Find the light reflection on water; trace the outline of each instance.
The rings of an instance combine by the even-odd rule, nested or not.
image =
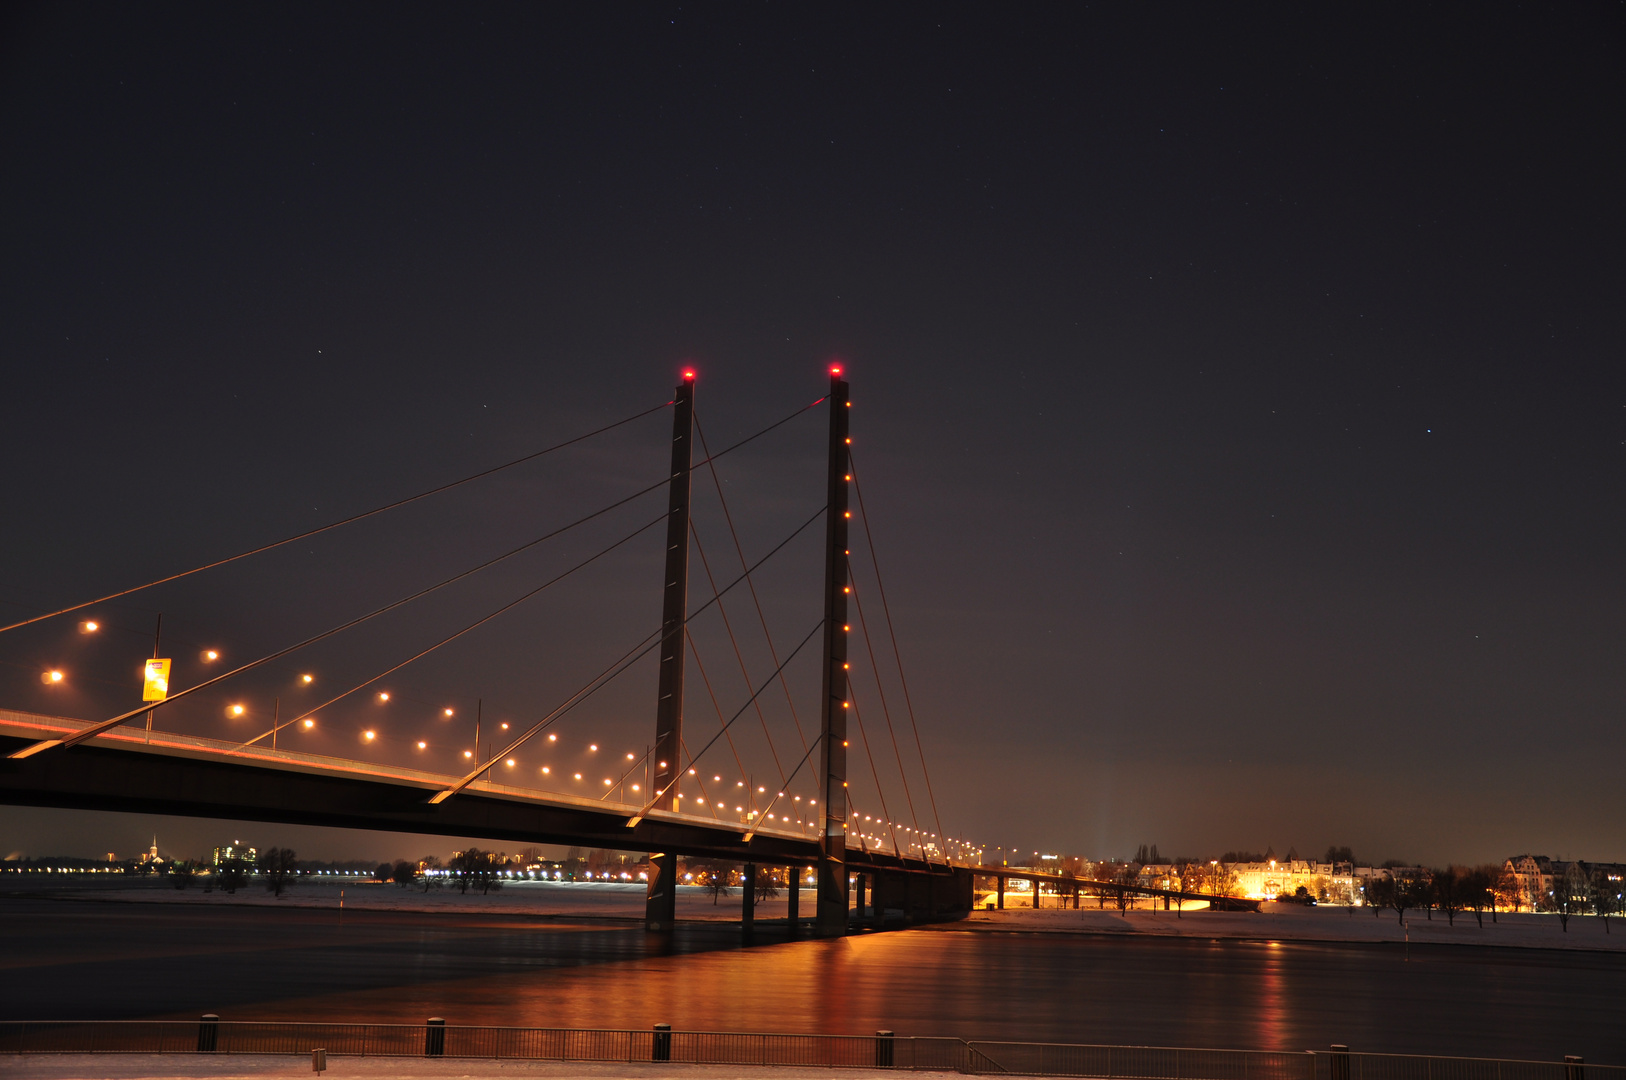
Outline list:
[[[664,1021],[681,1029],[868,1034],[885,1027],[901,1034],[1046,1041],[1307,1050],[1344,1042],[1358,1050],[1556,1059],[1568,1052],[1598,1063],[1626,1063],[1626,1026],[1619,1023],[1619,1003],[1626,999],[1626,958],[1616,954],[1412,945],[1410,962],[1393,947],[930,929],[824,940],[783,941],[739,949],[736,930],[689,925],[670,943],[619,924],[360,912],[338,928],[331,912],[0,900],[0,1019],[185,1017],[216,1011],[225,1018],[419,1023],[430,1015],[458,1024],[638,1028]]]

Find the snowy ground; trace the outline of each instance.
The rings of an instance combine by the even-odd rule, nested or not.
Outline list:
[[[534,1077],[561,1080],[751,1080],[830,1080],[832,1070],[794,1067],[755,1067],[622,1063],[548,1062],[506,1060],[363,1057],[330,1056],[322,1080],[355,1077],[451,1078]],[[90,1054],[81,1055],[0,1055],[0,1075],[55,1080],[259,1080],[266,1077],[314,1077],[309,1056],[277,1055],[242,1055],[220,1056],[190,1055]],[[882,1076],[897,1077],[895,1072],[843,1069],[836,1075],[854,1080],[875,1080]],[[921,1072],[909,1074],[923,1080],[945,1080],[953,1074]]]
[[[1487,912],[1482,929],[1470,911],[1457,915],[1453,926],[1441,912],[1408,911],[1403,926],[1392,910],[1375,914],[1369,909],[1265,903],[1261,913],[1200,910],[1181,913],[1140,909],[1121,915],[1110,906],[1101,911],[1087,898],[1079,911],[1009,907],[1004,910],[973,912],[966,921],[935,927],[943,930],[1056,932],[1274,940],[1360,942],[1404,942],[1426,943],[1617,951],[1626,952],[1626,920],[1589,917],[1571,917],[1566,933],[1555,915],[1498,913],[1495,923]]]

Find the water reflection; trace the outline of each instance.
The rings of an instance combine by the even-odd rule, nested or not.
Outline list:
[[[1337,1042],[1368,1050],[1556,1059],[1566,1053],[1584,1054],[1590,1062],[1626,1062],[1626,1031],[1617,1009],[1626,996],[1626,962],[1611,954],[1413,945],[1409,963],[1393,947],[930,930],[775,943],[763,931],[752,948],[739,948],[737,929],[688,926],[669,942],[633,926],[371,913],[335,928],[326,913],[259,909],[183,910],[158,906],[0,903],[0,963],[9,968],[0,1000],[5,1018],[187,1016],[211,1010],[229,1018],[419,1022],[433,1014],[467,1024],[642,1028],[661,1021],[684,1029],[868,1034],[883,1027],[907,1034],[1029,1040],[1305,1050]]]

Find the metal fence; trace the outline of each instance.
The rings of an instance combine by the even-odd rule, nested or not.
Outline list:
[[[704,1065],[789,1066],[1100,1078],[1104,1080],[1626,1080],[1626,1068],[1583,1064],[1576,1059],[1547,1062],[1328,1052],[1289,1052],[1039,1043],[898,1036],[886,1031],[867,1036],[672,1031],[667,1025],[641,1030],[453,1026],[436,1019],[420,1025],[221,1021],[208,1015],[200,1021],[0,1022],[0,1054],[95,1053],[281,1054],[306,1056],[319,1047],[334,1056],[444,1057],[602,1062],[665,1062]]]

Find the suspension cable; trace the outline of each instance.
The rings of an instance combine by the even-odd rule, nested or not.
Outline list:
[[[323,526],[143,584],[51,612],[35,616],[0,628],[2,633],[190,576],[366,519],[452,489],[554,452],[637,420],[670,406],[673,402],[669,401],[597,429],[454,481]]]
[[[582,569],[666,520],[668,514],[664,512],[654,519],[547,581],[399,663],[355,685],[318,706],[307,711],[238,746],[233,752],[240,751],[281,730],[305,719],[459,638],[515,607]]]
[[[743,568],[746,562],[742,545],[731,515],[715,463],[715,458],[710,456],[703,429],[697,412],[694,417],[695,431],[700,439],[703,452],[708,454],[703,463],[708,465],[724,516],[729,528],[737,556]],[[747,583],[760,624],[774,664],[778,663],[777,651],[753,580],[748,577]],[[808,745],[787,680],[782,677],[780,681],[799,739],[805,750]]]
[[[13,758],[24,758],[56,745],[70,747],[100,734],[142,713],[166,706],[195,692],[321,641],[472,575],[602,515],[650,491],[653,487],[629,496],[478,565],[410,595],[282,649],[278,650],[170,695],[161,701],[147,703],[139,708],[91,726],[61,740],[43,740],[8,755]]]
[[[848,696],[852,706],[851,711],[857,723],[875,784],[883,815],[883,819],[891,832],[891,820],[871,749],[853,688],[849,679]],[[891,835],[896,854],[897,850],[895,831]]]
[[[487,761],[429,800],[431,805],[440,803],[468,786],[494,761],[507,756],[532,737],[603,687],[657,647],[666,631],[662,628],[654,631],[619,660],[612,664],[569,699],[521,734],[503,750],[493,755]],[[817,511],[759,559],[747,572],[754,571],[786,546],[826,512],[826,507],[820,507]],[[686,626],[746,577],[744,572],[683,620],[681,625]]]
[[[724,726],[723,730],[712,737],[699,753],[694,756],[693,761],[698,761],[745,711],[755,699],[770,685],[772,681],[795,657],[818,632],[822,628],[824,620],[821,618],[764,684],[756,690],[748,700]],[[652,798],[638,813],[628,820],[627,827],[635,827],[650,811],[677,781],[677,776]]]
[[[913,826],[918,830],[919,825],[895,732],[891,719],[879,667],[873,649],[873,642],[867,626],[855,576],[849,572],[849,579],[853,596],[870,661],[872,672],[876,679],[878,694],[900,774]]]
[[[917,748],[927,786],[934,819],[938,827],[938,837],[943,840],[946,860],[946,836],[942,827],[928,768],[925,759],[917,722],[908,688],[895,631],[879,568],[878,559],[862,495],[856,464],[849,446],[848,458],[866,539],[866,545],[876,577],[878,592],[882,602],[884,615]]]
[[[726,612],[726,606],[719,602],[718,609],[743,679],[748,690],[752,683],[745,662]],[[755,704],[755,710],[782,785],[785,780],[785,773],[781,764],[759,700]],[[691,517],[690,532],[712,591],[716,592],[716,584],[697,531]],[[696,657],[698,664],[698,651]]]
[[[713,706],[720,726],[726,731],[726,726],[721,708],[692,636],[685,625],[684,633]],[[742,779],[747,775],[736,745],[728,734],[728,743]]]

